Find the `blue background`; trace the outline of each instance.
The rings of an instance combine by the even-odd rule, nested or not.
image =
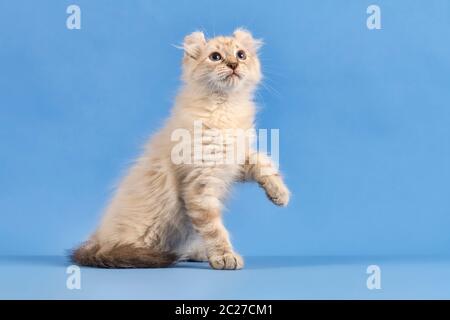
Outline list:
[[[175,48],[187,33],[200,29],[208,35],[229,34],[238,26],[244,26],[266,42],[260,55],[265,79],[256,99],[261,107],[257,123],[260,128],[280,128],[280,167],[293,194],[290,206],[280,209],[271,204],[256,185],[237,185],[230,199],[225,219],[236,249],[244,255],[287,256],[445,255],[449,253],[450,231],[450,2],[446,1],[234,1],[110,1],[103,0],[51,1],[2,1],[0,5],[0,255],[60,255],[87,237],[94,229],[113,190],[112,186],[118,181],[149,136],[159,128],[168,114],[179,85],[181,51]],[[71,4],[80,5],[82,14],[81,30],[67,30],[66,25],[66,7]],[[368,30],[366,8],[375,2],[382,8],[382,30]]]
[[[1,51],[0,108],[0,198],[2,217],[0,228],[0,253],[59,253],[85,238],[95,226],[112,189],[149,135],[158,129],[168,114],[179,84],[181,52],[172,46],[181,42],[185,34],[201,28],[209,35],[231,33],[238,25],[246,26],[266,42],[261,58],[266,79],[258,95],[259,106],[258,126],[262,128],[280,128],[280,166],[293,193],[292,202],[287,209],[278,209],[268,202],[256,185],[237,186],[229,204],[226,220],[237,248],[244,254],[290,254],[447,253],[450,245],[450,44],[450,3],[446,1],[382,1],[382,30],[367,30],[366,23],[368,1],[281,1],[276,4],[250,1],[230,2],[218,10],[214,1],[76,1],[82,11],[82,30],[68,30],[65,26],[67,1],[2,1],[0,9]]]

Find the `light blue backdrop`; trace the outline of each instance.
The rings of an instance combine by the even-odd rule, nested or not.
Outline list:
[[[114,185],[150,134],[156,130],[167,116],[179,83],[181,52],[171,45],[180,43],[186,33],[202,28],[209,35],[230,33],[238,26],[245,26],[267,42],[260,56],[266,78],[257,98],[261,109],[257,124],[264,128],[280,128],[281,167],[293,194],[289,208],[281,209],[273,206],[256,185],[238,185],[232,195],[225,218],[237,249],[245,255],[334,254],[339,255],[448,253],[450,242],[450,1],[376,1],[382,11],[382,30],[368,30],[366,26],[366,8],[372,1],[164,1],[86,1],[11,1],[1,0],[0,8],[0,254],[60,254],[85,238],[95,227]],[[66,30],[66,7],[74,2],[82,9],[82,30]]]

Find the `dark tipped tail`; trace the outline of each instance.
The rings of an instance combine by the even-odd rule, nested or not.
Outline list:
[[[87,243],[82,245],[73,251],[70,257],[73,262],[79,265],[103,268],[158,268],[167,267],[175,263],[179,257],[172,253],[167,253],[153,252],[151,249],[147,248],[136,247],[132,245],[119,245],[107,250],[100,250],[100,246]]]

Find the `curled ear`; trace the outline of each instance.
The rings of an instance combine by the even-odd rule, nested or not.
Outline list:
[[[239,28],[235,30],[233,34],[236,40],[244,46],[249,50],[252,50],[253,52],[257,52],[261,47],[263,45],[263,41],[260,39],[254,39],[251,33],[247,30],[243,28]]]
[[[197,59],[200,55],[203,48],[206,44],[206,40],[204,35],[203,32],[197,31],[186,36],[184,39],[183,47],[186,55],[194,59]]]

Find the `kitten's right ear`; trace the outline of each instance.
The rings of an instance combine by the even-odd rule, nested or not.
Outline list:
[[[206,44],[206,40],[204,35],[203,32],[201,32],[197,31],[192,33],[184,38],[183,49],[184,47],[185,55],[186,55],[194,59],[195,61],[201,54],[201,52],[203,48]]]

